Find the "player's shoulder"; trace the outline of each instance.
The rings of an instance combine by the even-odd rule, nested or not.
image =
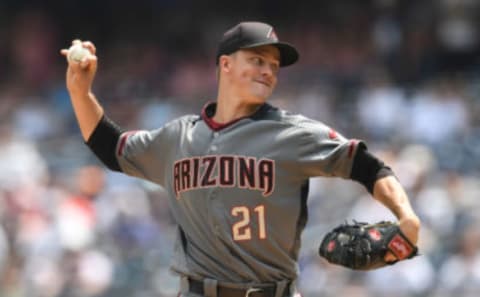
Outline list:
[[[310,118],[302,114],[296,113],[277,107],[272,107],[269,118],[282,122],[283,128],[290,131],[291,135],[300,135],[306,137],[305,139],[312,139],[316,141],[322,141],[325,139],[343,141],[347,139],[327,124],[319,120]]]
[[[201,120],[201,116],[197,114],[187,114],[182,116],[181,116],[176,119],[179,123],[186,123],[188,124],[197,122],[197,121]]]
[[[198,121],[199,117],[200,116],[192,114],[188,114],[172,119],[161,126],[155,129],[148,131],[148,133],[154,138],[174,137],[186,129],[192,122]]]
[[[194,123],[199,120],[200,120],[201,117],[199,115],[191,114],[187,114],[182,116],[181,116],[174,119],[166,123],[163,128],[179,128],[182,126]]]
[[[269,112],[267,118],[271,120],[275,120],[283,123],[287,125],[301,129],[302,128],[308,129],[317,128],[324,128],[328,126],[321,121],[316,119],[313,119],[299,113],[291,112],[291,111],[270,105]]]

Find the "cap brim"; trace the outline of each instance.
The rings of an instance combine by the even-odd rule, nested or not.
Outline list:
[[[261,46],[270,45],[274,46],[278,48],[280,53],[280,66],[283,67],[291,65],[295,63],[299,58],[299,54],[295,47],[292,45],[288,43],[280,42],[269,42],[265,43],[260,43],[242,47],[244,49],[257,47]]]

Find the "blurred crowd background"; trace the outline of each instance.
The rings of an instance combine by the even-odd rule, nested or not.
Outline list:
[[[272,104],[321,120],[349,138],[361,138],[395,170],[423,222],[420,243],[421,256],[388,268],[370,272],[355,272],[326,264],[316,253],[323,233],[344,220],[371,221],[394,218],[356,183],[337,179],[312,179],[309,200],[309,221],[303,237],[299,285],[304,296],[387,296],[394,297],[417,296],[439,297],[480,295],[480,49],[480,0],[424,0],[300,1],[246,0],[237,2],[178,0],[95,1],[91,0],[47,1],[0,0],[0,297],[123,297],[176,296],[179,281],[168,270],[173,247],[174,224],[168,211],[164,192],[157,186],[105,170],[83,143],[70,104],[64,78],[66,63],[58,50],[68,47],[74,38],[93,41],[98,48],[99,66],[94,90],[110,117],[126,129],[153,129],[180,115],[199,112],[205,102],[216,99],[216,86],[214,53],[221,33],[241,20],[261,20],[275,25],[278,36],[298,46],[302,57],[297,65],[282,70]]]

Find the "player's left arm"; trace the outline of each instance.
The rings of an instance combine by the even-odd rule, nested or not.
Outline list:
[[[364,146],[358,148],[353,163],[351,174],[351,179],[355,180],[364,185],[374,198],[384,205],[396,216],[399,221],[400,229],[411,242],[416,245],[418,240],[418,235],[420,227],[420,221],[418,217],[415,213],[410,203],[408,196],[390,168],[382,161],[370,153]]]
[[[373,192],[373,197],[391,210],[394,215],[398,218],[400,229],[407,238],[415,245],[417,244],[418,240],[420,225],[420,220],[413,210],[408,197],[403,188],[395,176],[391,175],[379,179],[375,182]],[[387,255],[387,262],[396,259],[391,255]]]

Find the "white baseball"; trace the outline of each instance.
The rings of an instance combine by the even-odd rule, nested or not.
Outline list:
[[[90,53],[90,51],[86,48],[85,48],[80,44],[74,44],[68,49],[68,53],[67,57],[70,62],[80,62],[82,61],[84,57],[88,56]]]

